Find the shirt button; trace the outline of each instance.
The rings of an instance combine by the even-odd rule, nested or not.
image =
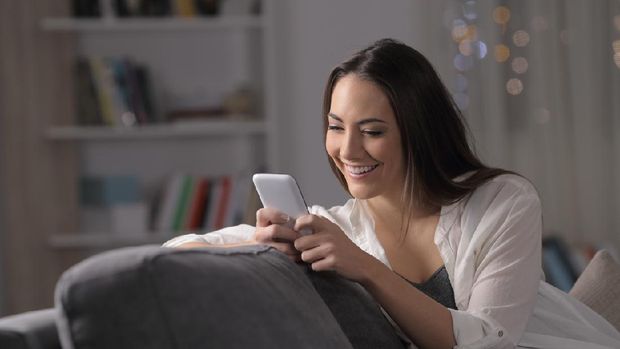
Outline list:
[[[502,337],[504,333],[503,332],[501,329],[498,333],[498,336],[501,337]]]

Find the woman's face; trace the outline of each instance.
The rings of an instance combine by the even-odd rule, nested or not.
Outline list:
[[[328,114],[328,126],[326,138],[326,148],[327,152],[345,178],[350,192],[355,198],[368,199],[380,196],[401,198],[404,179],[404,173],[400,134],[396,123],[396,119],[388,98],[378,86],[353,74],[348,74],[340,79],[333,88],[330,110]]]

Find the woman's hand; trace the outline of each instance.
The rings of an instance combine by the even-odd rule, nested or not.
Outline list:
[[[310,263],[313,270],[320,271],[333,270],[342,276],[351,280],[360,282],[364,280],[368,277],[366,267],[373,263],[374,257],[366,253],[353,243],[337,225],[325,218],[315,215],[308,214],[297,219],[294,230],[299,231],[304,228],[313,231],[313,234],[303,236],[297,239],[294,244],[295,248],[301,252],[301,259],[305,262]]]
[[[292,260],[296,262],[301,262],[300,253],[293,245],[294,241],[301,236],[298,232],[291,229],[285,226],[292,218],[274,209],[268,208],[262,208],[257,211],[257,219],[256,230],[253,238],[256,243],[269,245],[286,254]]]

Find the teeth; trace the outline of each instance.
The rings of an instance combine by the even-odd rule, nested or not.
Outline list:
[[[356,175],[366,173],[372,170],[376,167],[376,165],[372,166],[355,166],[345,165],[346,169],[351,173]]]

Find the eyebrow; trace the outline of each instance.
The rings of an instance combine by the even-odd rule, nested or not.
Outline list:
[[[361,125],[374,122],[377,122],[386,124],[387,122],[383,120],[376,118],[366,118],[368,119],[364,119],[357,122],[358,125]],[[343,120],[339,117],[336,115],[332,113],[328,113],[328,117],[332,118],[340,122],[343,122]]]

